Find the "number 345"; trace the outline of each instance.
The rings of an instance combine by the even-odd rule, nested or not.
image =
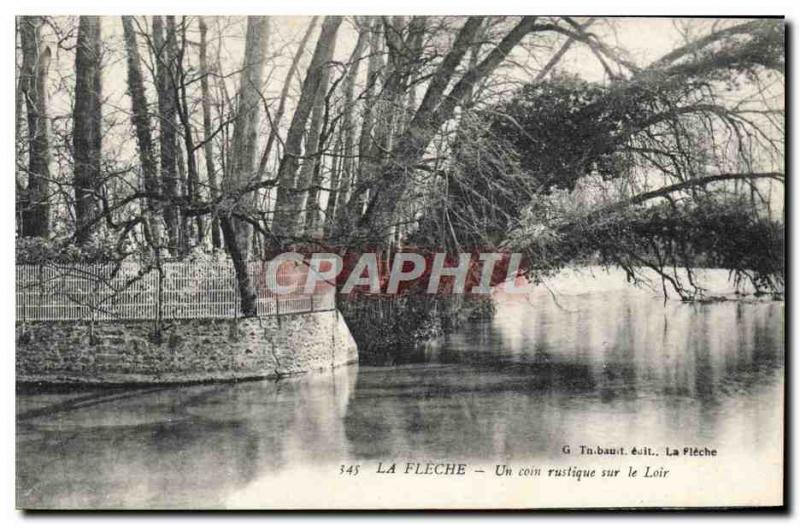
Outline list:
[[[340,465],[339,474],[342,475],[349,475],[353,476],[358,475],[359,471],[359,464],[351,465]]]

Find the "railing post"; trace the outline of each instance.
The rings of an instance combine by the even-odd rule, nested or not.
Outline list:
[[[240,298],[238,277],[235,272],[235,270],[232,266],[228,266],[228,271],[233,273],[234,295],[234,318],[238,323],[238,319],[240,311]]]
[[[160,338],[161,330],[161,324],[163,316],[162,295],[162,286],[163,272],[159,261],[159,264],[156,275],[155,297],[156,315],[156,324],[155,329],[157,337]]]
[[[20,291],[19,295],[22,303],[22,327],[23,333],[26,331],[27,327],[28,310],[27,289],[27,280],[26,278],[28,274],[27,267],[23,267],[22,270],[23,277],[22,281],[24,286],[20,286],[19,279],[17,279],[16,288]],[[20,272],[16,272],[16,275],[19,276]]]

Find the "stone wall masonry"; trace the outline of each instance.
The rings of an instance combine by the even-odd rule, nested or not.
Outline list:
[[[92,326],[87,322],[42,322],[18,324],[16,328],[16,371],[18,383],[87,383],[110,384],[147,383],[174,383],[273,378],[332,368],[358,362],[356,345],[344,320],[338,311],[319,312],[233,320],[200,319],[164,322],[159,342],[153,321],[115,321],[97,322]]]

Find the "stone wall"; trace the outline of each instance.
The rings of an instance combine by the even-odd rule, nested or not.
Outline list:
[[[18,324],[16,328],[16,373],[18,382],[75,383],[105,383],[110,384],[191,382],[279,377],[342,366],[359,361],[356,345],[344,320],[337,311],[329,311],[237,320],[189,320],[164,322],[160,339],[155,334],[153,321],[120,321],[98,322],[92,326],[85,322],[43,322]]]

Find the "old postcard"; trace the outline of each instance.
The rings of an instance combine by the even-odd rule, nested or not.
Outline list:
[[[364,15],[272,16],[187,15],[96,16],[40,14],[15,17],[15,240],[16,506],[25,509],[520,509],[783,507],[784,503],[785,277],[785,21],[781,18]]]

